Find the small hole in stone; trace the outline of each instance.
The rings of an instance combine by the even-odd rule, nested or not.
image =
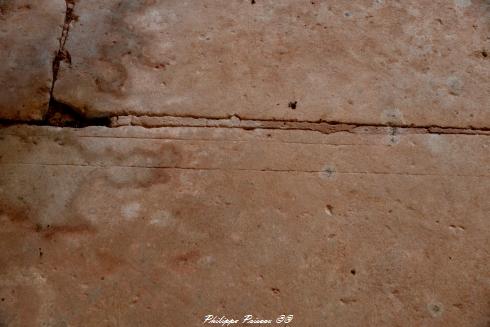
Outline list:
[[[326,177],[331,177],[335,174],[335,170],[333,168],[329,167],[328,167],[326,168],[325,168],[322,174]]]
[[[356,275],[356,271],[357,270],[353,269],[349,272],[353,275]]]
[[[5,300],[5,298],[1,298],[1,301],[4,302]]]
[[[481,52],[481,55],[486,58],[487,56],[488,58],[488,52],[484,50]]]
[[[271,290],[274,294],[278,295],[276,294],[280,294],[280,290],[277,288],[273,288],[275,287],[271,288]]]
[[[441,310],[441,308],[437,305],[433,304],[435,305],[431,305],[431,310],[436,313],[440,312]]]
[[[325,211],[327,215],[332,216],[333,214],[333,206],[329,204],[327,204],[325,208]]]
[[[297,101],[292,101],[288,103],[288,107],[294,110],[295,109],[297,108]]]
[[[255,0],[251,0],[251,4],[253,5],[257,3],[256,2]]]

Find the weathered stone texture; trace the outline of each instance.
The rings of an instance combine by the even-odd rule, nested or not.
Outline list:
[[[59,46],[59,38],[61,34],[65,15],[65,2],[61,0],[2,0],[0,4],[0,56],[1,60],[0,69],[0,119],[25,120],[41,120],[48,107],[53,74],[52,69],[52,64]]]
[[[294,314],[293,326],[392,326],[490,327],[490,57],[490,2],[483,0],[358,0],[354,1],[298,0],[68,0],[0,0],[0,120],[42,120],[42,124],[91,127],[77,129],[20,125],[0,128],[0,327],[203,326],[203,316],[210,314],[238,318],[246,314],[268,319],[284,314]],[[52,84],[54,89],[51,110],[46,114]]]
[[[342,121],[347,122],[486,127],[490,126],[490,69],[488,53],[490,49],[489,33],[490,5],[484,0],[426,0],[388,1],[381,0],[339,1],[257,0],[254,5],[249,0],[163,1],[107,1],[85,0],[76,2],[75,11],[79,18],[73,25],[66,47],[72,58],[72,64],[63,63],[55,91],[56,98],[77,108],[90,116],[132,113],[158,115],[164,114],[206,117],[227,117],[234,114],[248,119],[282,119]],[[287,105],[297,101],[296,110]]]
[[[147,129],[132,127],[112,129],[91,127],[83,130],[23,127],[0,130],[0,324],[11,326],[201,326],[204,314],[238,316],[248,313],[268,318],[284,313],[295,314],[294,326],[488,326],[490,228],[488,222],[490,204],[489,137],[483,136],[400,134],[394,142],[390,135],[337,133],[325,136],[315,132],[188,128]]]

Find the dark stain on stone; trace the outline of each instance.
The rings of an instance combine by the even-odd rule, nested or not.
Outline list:
[[[41,229],[40,231],[45,239],[50,240],[58,236],[67,235],[75,235],[86,234],[95,232],[95,229],[91,226],[85,223],[80,224],[68,225],[58,225],[46,227]]]
[[[44,85],[42,86],[41,86],[36,89],[36,93],[42,95],[48,94],[50,92],[50,88]]]
[[[164,69],[166,68],[166,64],[164,63],[158,63],[154,65],[154,68],[157,69]]]
[[[200,256],[200,254],[198,250],[193,250],[180,254],[174,257],[172,261],[176,263],[177,264],[188,264],[188,263],[196,261]]]
[[[292,101],[288,103],[288,107],[294,110],[295,109],[297,108],[297,101]]]
[[[90,225],[84,222],[78,223],[59,225],[49,225],[51,224],[44,225],[33,220],[30,208],[12,205],[3,200],[1,204],[0,214],[5,214],[11,223],[24,230],[39,234],[45,239],[50,240],[59,235],[84,234],[95,232],[95,229]],[[39,249],[41,258],[42,254],[41,249]],[[78,221],[81,219],[72,219]]]
[[[357,302],[357,299],[353,298],[349,298],[345,297],[347,298],[341,298],[340,301],[341,303],[346,304],[351,304]]]
[[[5,16],[12,11],[13,7],[13,3],[12,1],[2,0],[0,2],[0,18],[5,18],[1,16]]]
[[[11,204],[6,201],[0,201],[0,214],[3,214],[7,216],[9,221],[23,229],[31,229],[32,227],[28,217],[30,212],[29,208],[22,206],[16,206]]]
[[[201,256],[199,250],[190,250],[183,253],[173,256],[170,260],[169,264],[172,269],[176,271],[183,272],[187,272],[191,271]]]
[[[454,304],[453,305],[453,306],[461,310],[465,307],[464,306],[462,303],[456,303]]]

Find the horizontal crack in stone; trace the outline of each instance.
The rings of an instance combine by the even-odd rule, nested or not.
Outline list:
[[[113,128],[128,126],[135,126],[146,128],[179,127],[214,128],[234,128],[246,130],[262,129],[273,130],[291,130],[319,132],[325,134],[344,132],[359,134],[386,134],[394,136],[401,134],[443,134],[466,135],[490,135],[490,128],[483,128],[429,125],[400,124],[388,123],[366,123],[320,120],[315,121],[287,119],[254,119],[244,118],[237,115],[232,115],[224,117],[205,117],[189,115],[146,115],[130,114],[109,116],[89,117],[80,109],[58,101],[52,97],[50,103],[50,107],[43,120],[39,121],[0,120],[0,126],[25,125],[50,126],[80,128],[94,126]]]
[[[137,126],[147,128],[176,127],[194,127],[217,128],[238,128],[247,130],[262,129],[296,130],[311,131],[319,132],[325,134],[340,132],[359,133],[357,134],[387,133],[393,136],[400,134],[453,134],[476,135],[490,135],[490,129],[484,128],[485,129],[453,127],[448,127],[432,125],[423,126],[413,125],[381,124],[359,123],[331,121],[305,121],[272,119],[268,120],[262,119],[243,119],[235,115],[225,118],[192,117],[186,116],[174,116],[170,115],[162,116],[148,116],[129,115],[125,116],[115,116],[110,118],[111,122],[109,127]]]
[[[233,128],[247,130],[263,129],[270,130],[290,130],[319,132],[325,134],[344,132],[360,134],[388,134],[392,136],[403,134],[443,134],[466,135],[490,135],[490,128],[474,128],[448,127],[433,125],[422,126],[418,125],[379,124],[330,121],[310,121],[267,119],[243,119],[235,115],[225,118],[216,118],[167,115],[162,116],[134,115],[90,118],[86,117],[79,111],[67,105],[52,99],[52,104],[43,121],[26,121],[0,120],[0,125],[4,126],[19,125],[27,125],[48,126],[80,128],[94,126],[113,128],[129,126],[135,126],[146,128],[179,127],[206,128]]]

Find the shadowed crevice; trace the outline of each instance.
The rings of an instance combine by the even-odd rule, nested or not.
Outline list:
[[[87,118],[76,109],[68,105],[51,98],[49,108],[44,116],[43,120],[33,121],[12,120],[4,119],[0,119],[0,127],[5,127],[19,125],[44,126],[80,128],[92,126],[111,127],[111,118],[109,117]]]
[[[109,127],[112,120],[108,117],[92,118],[87,118],[74,108],[64,103],[58,101],[51,97],[50,106],[44,118],[42,125],[49,126],[66,127],[81,128],[91,126],[104,126]]]

